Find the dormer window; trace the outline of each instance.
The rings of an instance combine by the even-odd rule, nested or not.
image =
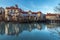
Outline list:
[[[32,14],[30,9],[28,13],[28,14]]]
[[[31,12],[28,13],[31,14]]]

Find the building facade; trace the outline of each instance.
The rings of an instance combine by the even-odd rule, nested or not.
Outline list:
[[[46,13],[46,19],[51,20],[60,20],[60,14],[52,14],[48,13],[47,15]]]
[[[5,11],[4,8],[0,7],[0,20],[4,20],[4,15]]]
[[[46,15],[46,20],[50,20],[52,22],[60,22],[60,14],[55,13],[57,14],[55,14],[51,13],[53,14],[49,13],[47,14]]]
[[[38,21],[38,20],[41,20],[44,17],[42,16],[42,12],[39,11],[39,12],[32,12],[30,9],[29,11],[24,11],[24,10],[22,10],[22,9],[18,8],[18,5],[7,7],[4,10],[3,8],[0,8],[0,17],[2,17],[5,21],[20,21],[20,22],[22,21],[23,23],[24,21]],[[4,15],[4,16],[1,16],[1,15]],[[1,18],[0,18],[1,19]]]
[[[9,7],[6,7],[5,12],[5,20],[10,21],[8,20],[17,21],[17,17],[19,14],[19,9],[17,5]]]

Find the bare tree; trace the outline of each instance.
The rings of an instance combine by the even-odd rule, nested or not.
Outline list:
[[[54,11],[60,13],[60,4],[59,2],[58,7],[57,5],[54,9]]]

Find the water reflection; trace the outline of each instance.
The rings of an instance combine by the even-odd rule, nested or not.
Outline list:
[[[32,30],[38,28],[36,29],[41,30],[43,28],[41,24],[35,23],[27,23],[29,24],[25,23],[21,23],[23,24],[18,23],[14,23],[8,22],[10,23],[1,22],[0,25],[0,34],[4,34],[11,35],[17,35],[23,31],[25,30],[31,32]]]
[[[59,35],[60,35],[60,24],[55,23],[53,24],[47,24],[47,27],[48,31],[52,32],[50,33],[55,33]]]
[[[44,23],[46,24],[42,23],[15,23],[7,22],[9,23],[1,22],[0,23],[0,40],[60,40],[60,24],[54,24],[56,23],[52,24],[48,24]]]

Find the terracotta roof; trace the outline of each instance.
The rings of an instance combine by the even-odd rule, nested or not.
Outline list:
[[[6,9],[19,9],[13,6],[9,7],[6,7]]]
[[[19,12],[23,12],[23,11],[20,7],[19,10],[18,8]]]
[[[28,14],[28,12],[23,11],[20,13],[27,14]],[[38,14],[38,12],[32,12],[32,14]]]
[[[46,16],[53,16],[60,15],[60,14],[52,14],[48,13],[50,14],[46,14]]]
[[[42,12],[38,11],[40,12],[36,12],[42,14]]]
[[[24,12],[23,10],[22,14],[28,14],[28,12]]]
[[[46,14],[46,16],[56,16],[58,14],[52,14],[48,13],[50,14]]]
[[[32,12],[32,14],[37,14],[37,12]]]
[[[38,13],[42,14],[42,12],[32,12],[32,14],[40,14]]]

